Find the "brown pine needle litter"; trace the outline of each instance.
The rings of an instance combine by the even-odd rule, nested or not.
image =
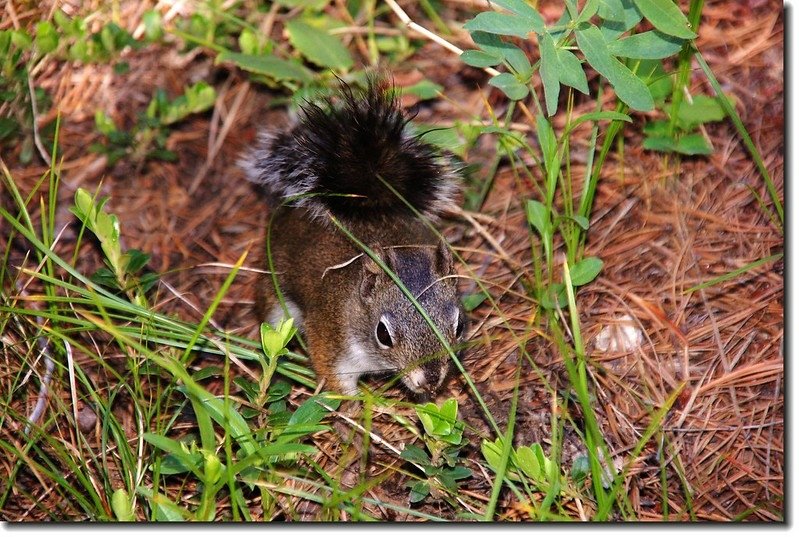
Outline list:
[[[605,262],[600,277],[576,293],[599,427],[615,464],[631,464],[623,486],[636,520],[784,520],[784,263],[781,258],[705,288],[688,290],[783,250],[783,235],[758,202],[770,198],[731,122],[709,123],[705,128],[715,150],[709,157],[677,158],[642,149],[639,122],[624,130],[623,149],[611,151],[598,185],[586,251]],[[62,174],[54,230],[63,231],[55,251],[70,260],[79,229],[68,209],[78,187],[110,197],[107,207],[121,221],[123,246],[151,254],[150,269],[163,274],[152,303],[155,310],[198,323],[238,258],[246,250],[252,251],[211,321],[229,332],[257,338],[254,286],[260,264],[258,253],[267,216],[264,201],[235,164],[260,128],[287,123],[282,93],[251,82],[243,72],[219,66],[199,48],[178,55],[174,45],[152,45],[120,54],[129,68],[120,73],[109,63],[48,62],[32,74],[32,84],[48,93],[52,106],[36,120],[41,129],[61,113],[58,157]],[[529,180],[504,159],[480,213],[455,212],[443,231],[468,266],[461,267],[463,292],[476,292],[472,279],[480,277],[502,314],[485,303],[471,312],[470,347],[462,360],[503,431],[521,366],[514,445],[540,442],[549,454],[553,413],[569,413],[579,426],[579,406],[561,407],[567,383],[564,363],[554,342],[535,325],[533,302],[519,275],[532,271],[530,235],[522,201],[538,195]],[[735,105],[783,199],[784,145],[783,10],[778,0],[706,2],[697,45]],[[416,420],[412,407],[372,408],[371,431],[376,436],[365,455],[353,446],[364,445],[355,412],[343,407],[332,431],[314,436],[315,462],[347,487],[373,479],[367,497],[407,506],[406,469],[395,453],[415,438],[393,415]],[[177,162],[120,160],[113,164],[87,148],[100,139],[93,117],[100,108],[119,125],[132,125],[158,87],[173,97],[196,80],[210,81],[218,92],[213,113],[194,115],[170,129],[166,147],[177,154]],[[465,66],[450,51],[426,41],[392,73],[396,85],[407,88],[425,77],[443,86],[443,97],[418,106],[417,121],[438,124],[489,118],[486,106],[500,107],[504,97],[487,85],[488,74]],[[24,418],[36,404],[39,380],[18,384],[19,376],[44,376],[44,362],[32,362],[21,372],[17,344],[35,345],[35,331],[28,325],[0,334],[0,385],[4,405],[0,440],[21,449]],[[3,520],[78,520],[81,515],[63,507],[50,490],[64,490],[4,449],[0,455],[0,474],[16,476],[14,483],[0,485]],[[99,425],[80,442],[71,426],[73,407],[69,377],[62,375],[51,387],[49,412],[67,412],[50,422],[48,433],[89,460],[105,447]],[[475,459],[480,458],[480,438],[493,435],[460,376],[452,375],[438,399],[457,398]],[[23,165],[20,144],[2,146],[2,162],[24,196],[49,169],[39,154]],[[75,10],[77,2],[10,2],[1,5],[0,29],[24,27],[47,17],[53,3]],[[23,285],[37,264],[18,235],[9,245],[10,229],[2,225],[0,251],[10,248],[7,270]],[[488,502],[494,473],[477,463],[461,488],[465,509]],[[104,355],[108,368],[100,368],[73,347],[74,362],[106,386],[114,368],[125,368],[125,356]],[[162,3],[119,1],[115,21],[131,33],[139,28],[143,11]],[[288,494],[278,502],[285,518],[323,520],[316,504]],[[531,508],[506,491],[498,498],[497,520],[530,520]],[[479,1],[442,0],[439,16],[460,23],[485,5]],[[657,411],[682,386],[662,424],[633,461],[628,459]],[[571,171],[574,177],[585,177],[585,144],[591,129],[585,124],[573,138]],[[563,429],[562,464],[566,470],[586,450],[574,428]],[[103,266],[99,247],[84,239],[75,267],[85,275]],[[131,407],[121,402],[115,410],[134,444],[143,429]],[[493,144],[480,141],[467,157],[485,174],[493,157]],[[3,288],[4,296],[41,308],[39,282],[26,290]],[[590,519],[594,507],[578,497],[564,503],[564,514],[574,519]],[[380,520],[418,520],[416,516],[365,503],[362,509]],[[448,504],[432,500],[414,509],[448,519]],[[368,55],[369,47],[359,31],[344,39],[357,54]],[[700,69],[694,68],[691,92],[713,95]],[[452,22],[448,41],[468,49],[469,36]],[[417,2],[399,2],[414,20],[427,20]],[[296,385],[289,399],[293,409],[309,396],[309,390]],[[105,2],[89,1],[79,9],[106,17]],[[287,474],[284,488],[313,491],[310,485]],[[86,338],[82,344],[100,354],[106,342]],[[580,101],[575,112],[589,112],[596,104]],[[0,201],[7,210],[14,206],[5,188]],[[30,204],[32,218],[40,218],[38,202]],[[543,12],[557,10],[557,2],[544,2]],[[223,385],[211,383],[206,388],[221,395]],[[279,41],[272,19],[265,28]],[[189,486],[173,496],[195,492]],[[527,125],[521,113],[513,121]]]

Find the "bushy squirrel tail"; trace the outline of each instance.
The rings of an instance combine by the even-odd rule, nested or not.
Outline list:
[[[250,181],[263,185],[274,202],[305,208],[315,217],[321,217],[329,212],[343,221],[364,220],[381,220],[414,214],[414,210],[431,218],[437,217],[458,191],[458,174],[449,160],[438,153],[434,147],[409,132],[408,121],[395,98],[386,89],[380,79],[371,78],[365,91],[357,91],[344,83],[338,95],[324,100],[321,104],[306,103],[302,108],[300,122],[287,132],[262,134],[257,145],[242,163]]]

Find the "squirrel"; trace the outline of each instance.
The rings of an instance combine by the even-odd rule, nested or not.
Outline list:
[[[256,144],[240,163],[250,181],[264,187],[272,217],[266,243],[272,262],[258,284],[258,314],[273,326],[288,314],[304,336],[313,368],[326,387],[345,394],[357,394],[357,382],[362,375],[385,374],[397,375],[411,392],[428,396],[441,386],[449,370],[449,353],[423,316],[395,282],[342,228],[348,230],[396,275],[429,316],[452,349],[463,339],[466,319],[457,293],[453,258],[448,248],[424,219],[435,221],[457,192],[459,171],[430,145],[410,132],[408,119],[380,79],[370,79],[365,90],[356,90],[342,81],[341,91],[317,104],[306,101],[301,107],[299,123],[287,130],[260,133]]]

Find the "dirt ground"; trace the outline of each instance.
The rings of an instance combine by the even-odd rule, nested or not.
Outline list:
[[[699,520],[783,520],[784,492],[783,260],[775,261],[704,290],[687,292],[688,288],[784,250],[782,234],[761,210],[754,192],[767,201],[769,193],[730,122],[706,125],[715,150],[711,156],[677,159],[642,149],[641,121],[624,130],[624,151],[612,151],[599,181],[587,251],[605,262],[600,277],[577,294],[602,433],[617,460],[628,454],[649,424],[652,413],[685,382],[659,436],[649,442],[635,462],[625,485],[635,514],[642,520],[663,520],[661,492],[666,482],[671,518],[687,520],[692,512]],[[73,217],[66,211],[77,188],[100,189],[122,224],[124,246],[152,254],[150,269],[163,273],[157,308],[198,322],[228,273],[220,264],[233,264],[245,250],[257,251],[267,214],[262,196],[244,178],[235,161],[261,128],[287,121],[282,107],[269,106],[281,95],[250,82],[244,73],[216,65],[203,52],[181,56],[165,46],[125,52],[131,70],[121,76],[109,65],[52,64],[37,76],[36,84],[46,90],[61,113],[62,182],[57,230]],[[459,212],[445,222],[445,234],[469,265],[460,269],[489,281],[507,324],[483,305],[471,313],[470,347],[462,360],[496,417],[506,416],[513,393],[521,336],[536,367],[523,360],[516,438],[521,445],[539,441],[548,449],[553,400],[544,382],[563,389],[567,376],[558,352],[544,336],[530,338],[531,304],[517,275],[531,272],[530,239],[522,202],[536,191],[503,161],[487,201],[479,214]],[[782,196],[784,163],[783,5],[778,0],[706,1],[697,45],[736,106]],[[214,84],[219,95],[214,112],[190,118],[172,131],[167,145],[180,157],[176,163],[152,161],[139,168],[124,160],[110,167],[103,156],[85,150],[97,137],[92,114],[101,107],[120,124],[130,124],[158,86],[173,94],[200,78]],[[487,117],[486,102],[504,112],[504,98],[487,84],[487,74],[464,66],[457,57],[433,43],[427,43],[392,73],[400,88],[425,78],[444,86],[444,98],[417,105],[417,120],[445,125],[474,116]],[[244,271],[238,276],[213,320],[226,329],[252,337],[258,332],[253,307],[254,273]],[[462,379],[453,375],[439,397],[457,397],[472,439],[490,432]],[[2,158],[21,189],[28,192],[47,167],[39,160],[21,167],[16,147],[3,147]],[[620,324],[641,335],[641,345],[632,351],[604,351],[599,335]],[[411,440],[409,433],[378,412],[373,426],[396,444]],[[483,180],[493,155],[491,143],[479,143],[467,157]],[[578,178],[584,170],[588,132],[574,138],[572,170]],[[585,451],[578,436],[567,428],[564,432],[564,465]],[[100,266],[99,254],[86,244],[77,268],[88,274]],[[444,2],[448,14],[463,20],[480,2]],[[382,487],[381,496],[403,503],[408,490],[397,484]],[[692,70],[692,91],[713,94],[700,69]],[[490,481],[478,482],[468,493],[490,496]],[[76,228],[67,228],[59,248],[69,252]],[[504,497],[501,511],[513,519],[513,499]],[[334,454],[336,437],[316,440]],[[662,473],[658,455],[664,449],[670,462]],[[459,46],[468,46],[467,33],[452,38]],[[556,18],[556,6],[546,3],[544,13]],[[300,401],[308,393],[298,388],[291,397]],[[691,489],[691,506],[686,505],[685,487]],[[579,418],[579,405],[567,410]],[[593,102],[576,105],[589,111]],[[385,454],[375,453],[375,467]],[[465,279],[463,292],[474,289]]]

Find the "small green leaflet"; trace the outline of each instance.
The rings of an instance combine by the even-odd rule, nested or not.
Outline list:
[[[523,38],[527,38],[531,32],[542,33],[545,31],[544,25],[533,19],[525,18],[521,16],[488,11],[480,13],[475,17],[465,23],[464,28],[470,31],[481,31],[494,34],[507,35]]]
[[[654,27],[662,32],[676,37],[680,37],[686,39],[693,39],[698,36],[690,29],[690,24],[677,5],[671,0],[634,0],[636,6],[646,19],[650,21]]]
[[[529,88],[520,82],[511,73],[502,73],[493,77],[489,80],[489,84],[500,89],[512,100],[520,100],[525,98],[529,92]]]
[[[545,32],[539,39],[541,57],[540,72],[541,78],[543,83],[547,114],[551,116],[556,113],[560,88],[560,81],[559,72],[562,70],[556,50],[554,41],[550,35]]]
[[[559,77],[562,84],[575,88],[582,93],[587,95],[589,91],[586,76],[579,59],[571,52],[562,48],[556,48],[557,55],[560,66]]]
[[[682,48],[683,40],[658,31],[648,31],[618,40],[612,41],[608,43],[608,50],[612,55],[631,58],[642,59],[661,59],[674,55]]]
[[[614,40],[624,33],[628,31],[641,21],[643,17],[639,11],[635,6],[632,0],[604,0],[600,4],[598,11],[599,17],[603,19],[600,27],[603,35],[608,42]]]
[[[473,40],[478,47],[486,54],[497,57],[507,62],[523,79],[528,80],[532,75],[533,71],[525,52],[513,44],[505,42],[497,35],[480,31],[474,31],[471,35]]]
[[[579,47],[583,52],[589,64],[609,81],[620,100],[635,110],[648,111],[654,109],[654,102],[646,84],[609,52],[608,47],[599,29],[592,25],[584,29],[575,31]]]
[[[477,50],[466,50],[460,55],[461,60],[468,65],[479,68],[492,67],[502,63],[502,57],[493,55],[483,51]]]
[[[523,0],[492,0],[492,4],[496,5],[525,18],[535,20],[537,25],[539,24],[543,29],[544,22],[539,13],[532,7]]]

